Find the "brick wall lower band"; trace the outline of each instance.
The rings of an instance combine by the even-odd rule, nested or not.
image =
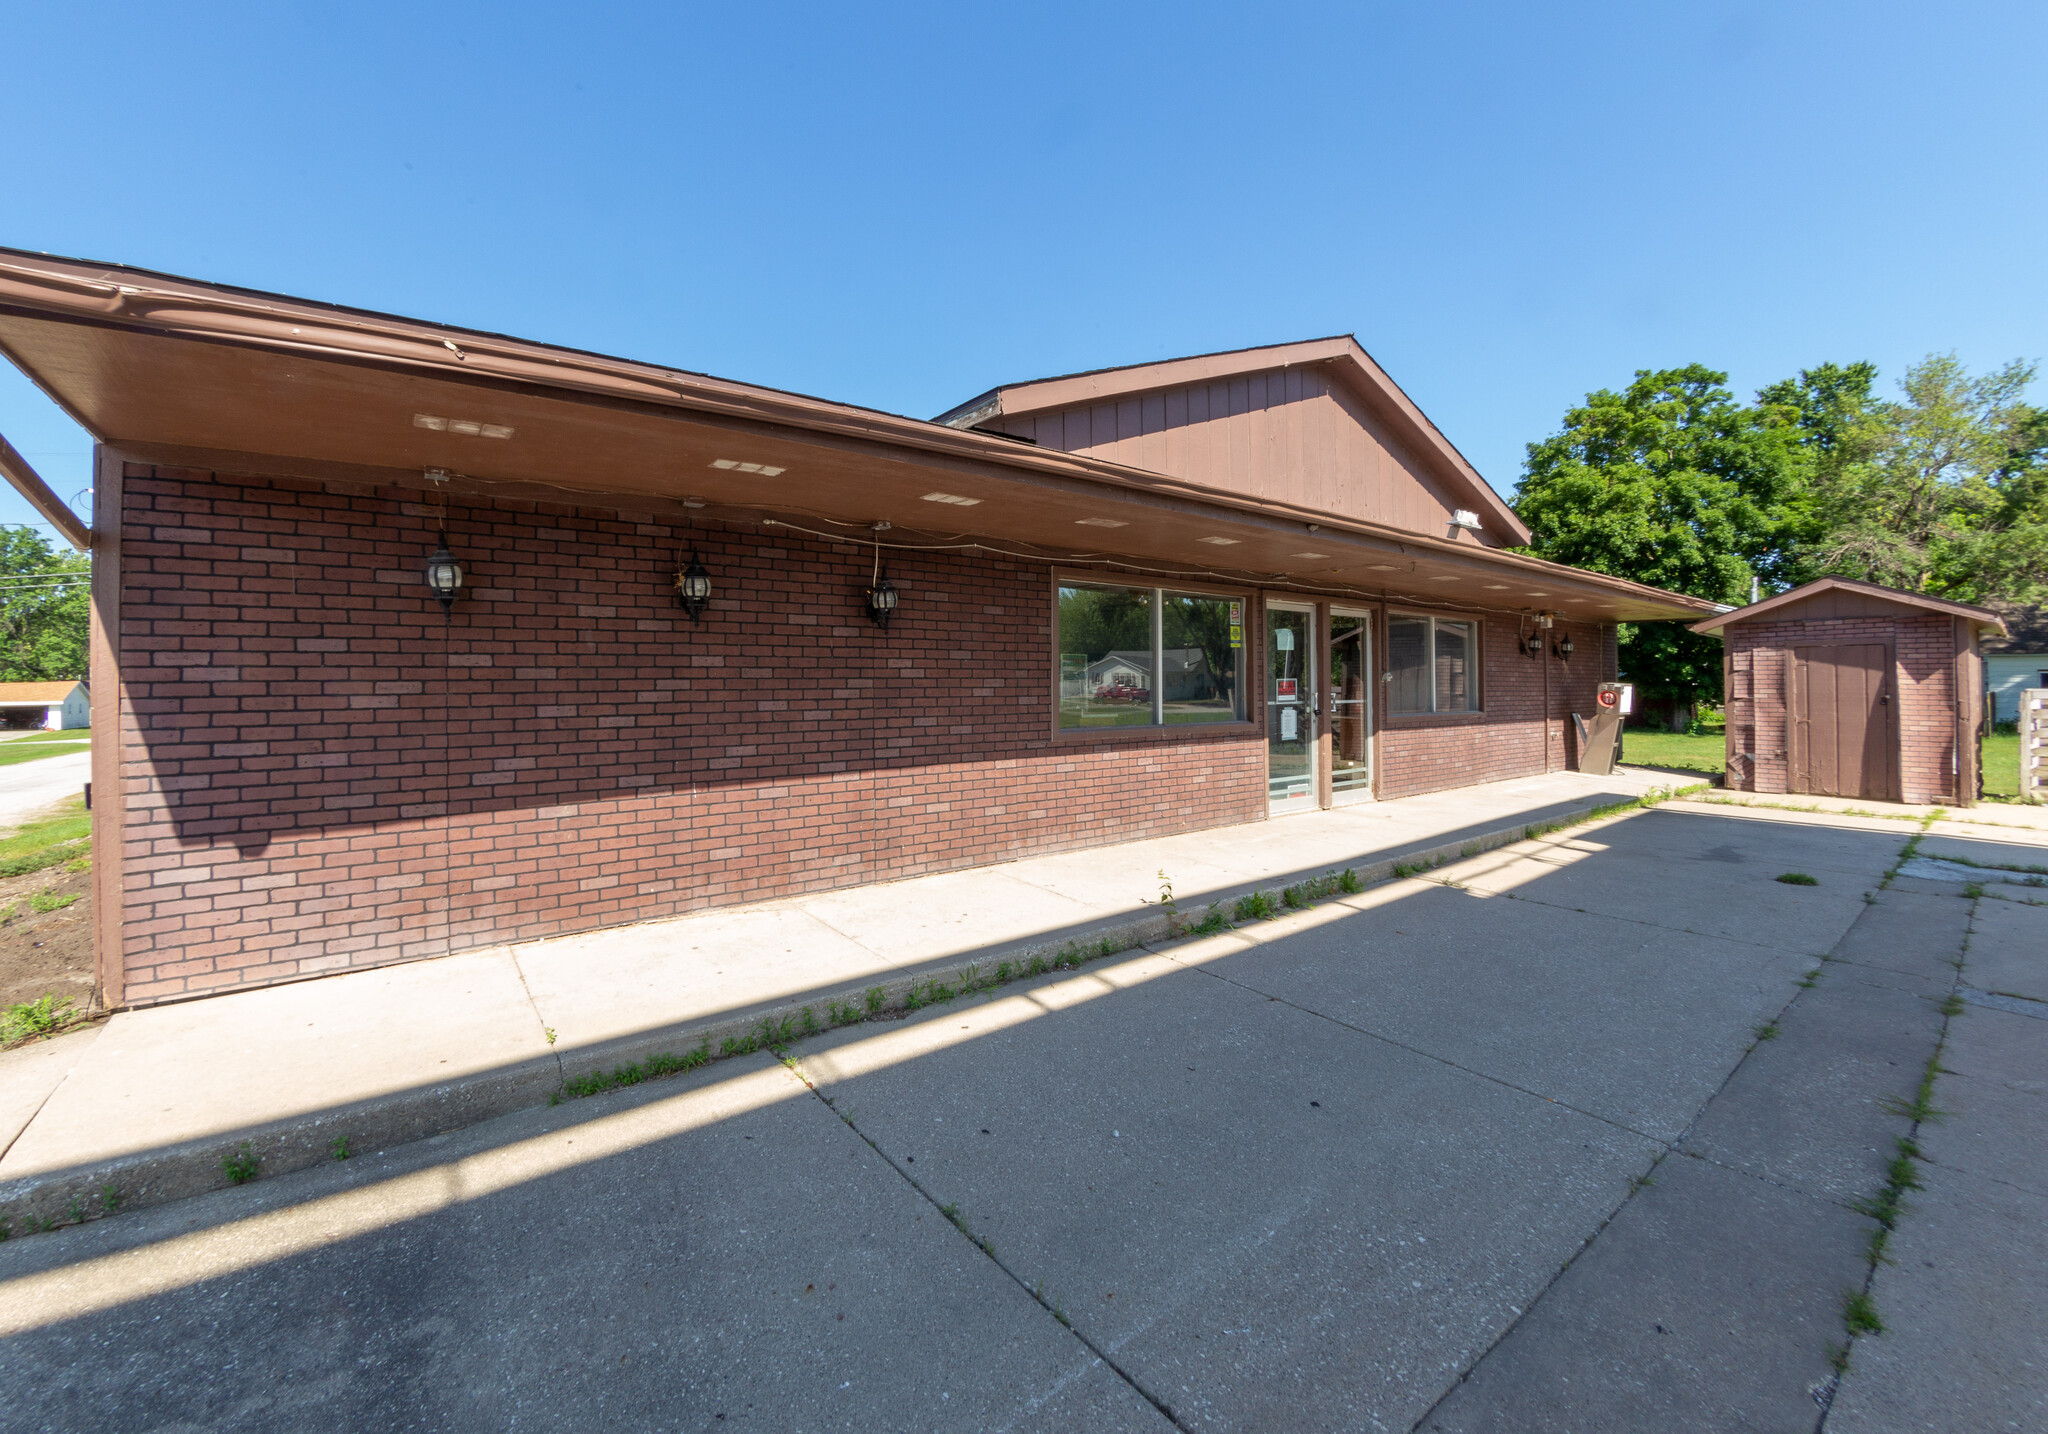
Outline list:
[[[902,604],[886,634],[861,614],[872,551],[857,545],[528,502],[459,503],[445,513],[420,495],[129,466],[123,484],[121,623],[125,999],[133,1005],[1020,857],[1256,819],[1265,814],[1265,739],[1255,726],[1201,734],[1170,727],[1136,741],[1056,741],[1051,734],[1051,571],[985,554],[889,553]],[[1580,654],[1569,663],[1517,654],[1511,622],[1486,624],[1486,716],[1386,731],[1380,749],[1392,796],[1544,770],[1543,671],[1551,672],[1553,768],[1570,760],[1564,711],[1584,709],[1611,651],[1598,628],[1574,628]],[[420,580],[442,523],[466,573],[463,595],[445,617]],[[693,625],[668,596],[671,572],[693,547],[714,577],[712,611]]]

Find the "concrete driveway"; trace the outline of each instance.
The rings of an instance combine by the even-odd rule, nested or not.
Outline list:
[[[502,1119],[449,1137],[0,1246],[0,1427],[108,1429],[1053,1429],[1813,1430],[1834,1397],[1844,1292],[1865,1286],[1871,1223],[1848,1203],[1877,1192],[1943,1024],[1973,905],[1951,888],[1879,889],[1916,828],[1901,822],[1669,806],[1486,855],[1313,910],[814,1039],[663,1082]]]

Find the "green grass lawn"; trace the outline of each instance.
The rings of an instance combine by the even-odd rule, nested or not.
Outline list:
[[[49,815],[0,840],[0,876],[14,876],[43,869],[61,862],[89,859],[92,819],[81,798],[71,798],[53,807]]]
[[[89,750],[91,745],[89,733],[75,729],[61,732],[36,732],[26,736],[0,742],[0,766],[10,765]]]
[[[1710,730],[1698,736],[1641,728],[1628,728],[1625,733],[1623,743],[1623,761],[1630,765],[1680,769],[1719,774],[1725,771],[1725,739],[1722,730]]]
[[[2019,737],[2014,733],[1986,737],[1982,744],[1983,791],[1986,798],[2000,797],[2008,799],[2017,798],[2019,790]]]

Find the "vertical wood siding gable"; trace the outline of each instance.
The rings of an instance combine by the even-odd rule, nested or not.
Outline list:
[[[1240,376],[1041,414],[1010,417],[992,425],[1052,449],[1088,455],[1233,492],[1442,537],[1458,503],[1352,394],[1319,368],[1292,368]],[[1496,546],[1506,535],[1488,533],[1483,541]]]

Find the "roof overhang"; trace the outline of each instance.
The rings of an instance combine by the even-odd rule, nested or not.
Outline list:
[[[1728,626],[1775,614],[1831,591],[1840,591],[1891,604],[1900,608],[1962,618],[1972,623],[1979,634],[2005,635],[2007,629],[2003,618],[1992,610],[1930,595],[1898,590],[1858,580],[1836,577],[1825,577],[1756,603],[1725,610],[1690,625],[1692,631],[1710,635]]]
[[[1589,622],[1692,619],[1713,608],[1692,598],[1527,557],[1215,491],[1180,479],[946,426],[682,371],[488,334],[112,266],[0,250],[0,350],[100,441],[134,460],[247,474],[426,490],[435,470],[450,492],[677,514],[686,499],[731,522],[777,521],[863,541],[877,519],[893,523],[892,539],[967,543],[1054,563],[1099,562],[1360,596],[1394,594],[1508,611],[1544,609]],[[924,501],[936,492],[975,503]]]

